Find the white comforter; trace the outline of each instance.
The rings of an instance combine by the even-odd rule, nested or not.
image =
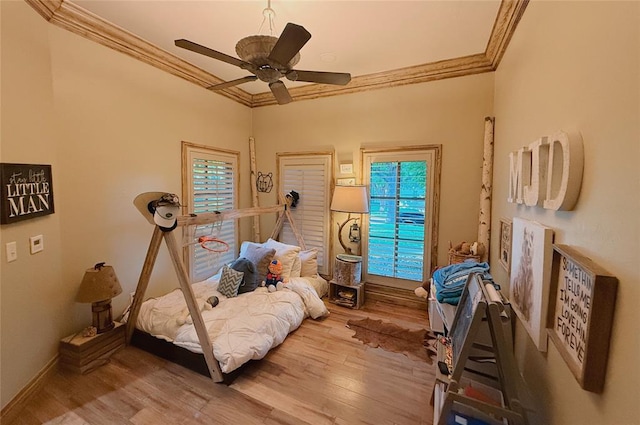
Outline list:
[[[318,295],[318,290],[326,287],[326,281],[320,277],[292,278],[286,285],[287,289],[270,293],[263,288],[228,299],[217,291],[219,276],[215,276],[206,281],[192,284],[193,290],[212,343],[215,358],[219,361],[222,372],[229,373],[250,360],[263,358],[270,349],[282,343],[288,334],[299,327],[305,317],[319,318],[328,315],[328,310]],[[177,289],[163,296],[145,301],[141,308],[136,327],[150,334],[195,352],[203,353],[181,290]],[[205,300],[214,294],[220,301],[218,305],[212,308]]]

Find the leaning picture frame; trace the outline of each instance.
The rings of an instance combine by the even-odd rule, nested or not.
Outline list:
[[[552,247],[554,234],[552,229],[534,221],[514,217],[512,228],[512,251],[509,296],[511,307],[516,313],[522,324],[529,334],[539,351],[547,352],[547,336],[546,324],[549,300],[552,255],[553,251]]]
[[[500,218],[499,245],[499,260],[500,264],[504,267],[508,274],[510,273],[511,261],[512,237],[512,221],[507,218]]]

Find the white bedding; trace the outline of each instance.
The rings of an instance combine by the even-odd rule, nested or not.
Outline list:
[[[213,346],[214,355],[219,362],[223,373],[229,373],[248,361],[263,358],[270,349],[282,343],[288,334],[299,327],[303,319],[309,316],[315,319],[328,315],[328,310],[318,295],[326,294],[328,283],[319,276],[291,278],[284,290],[269,292],[263,287],[233,298],[227,298],[217,291],[219,274],[209,279],[192,285],[194,293]],[[203,353],[181,290],[177,289],[159,298],[147,300],[142,304],[136,327],[152,335],[166,340],[194,352]],[[218,305],[212,308],[205,300],[214,294],[220,301]]]

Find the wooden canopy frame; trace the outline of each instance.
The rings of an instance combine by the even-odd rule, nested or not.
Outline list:
[[[224,378],[219,363],[213,353],[212,343],[208,334],[190,282],[187,270],[181,256],[181,251],[173,231],[163,231],[159,226],[155,225],[154,229],[132,303],[126,327],[126,344],[130,343],[148,284],[162,241],[165,241],[174,267],[203,352],[210,377],[216,382],[222,382]],[[217,213],[206,213],[198,215],[185,215],[177,218],[177,228],[186,226],[210,224],[221,221],[246,217],[252,217],[269,213],[279,213],[278,218],[270,238],[276,239],[287,219],[301,248],[306,249],[302,236],[298,231],[289,210],[290,200],[279,194],[281,204],[269,207],[256,207],[241,209],[227,210]]]

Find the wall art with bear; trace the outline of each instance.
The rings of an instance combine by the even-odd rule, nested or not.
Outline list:
[[[512,249],[509,298],[513,309],[523,324],[539,351],[547,352],[547,341],[546,322],[548,307],[551,270],[553,251],[553,230],[538,223],[514,216],[512,226]]]

